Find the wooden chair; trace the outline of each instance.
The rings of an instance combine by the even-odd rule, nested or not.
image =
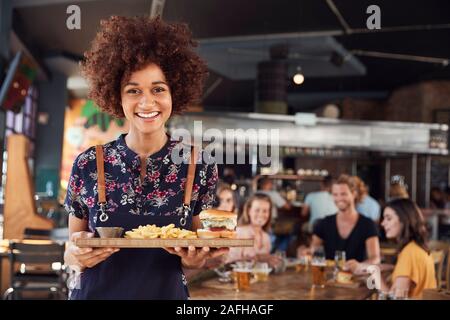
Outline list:
[[[380,251],[381,257],[383,263],[391,264],[395,264],[395,263],[397,256],[397,248],[396,244],[384,242],[386,243],[381,243],[380,247]]]
[[[436,274],[437,286],[439,288],[441,288],[442,279],[444,262],[445,255],[445,251],[441,250],[433,250],[435,251],[431,251],[431,255],[434,261]]]
[[[56,293],[59,299],[65,299],[66,295],[65,277],[65,272],[63,268],[64,262],[64,255],[65,245],[49,241],[35,240],[26,240],[21,242],[10,241],[10,288],[5,292],[4,299],[15,299],[20,297],[19,294],[28,291],[46,291],[52,294]]]
[[[50,240],[51,230],[47,229],[40,229],[26,228],[24,231],[23,239],[44,240]]]
[[[435,264],[437,281],[438,288],[441,288],[445,284],[448,290],[449,276],[449,262],[448,264],[449,257],[447,253],[450,252],[450,243],[442,241],[433,240],[428,242],[428,246],[430,250]],[[445,273],[445,278],[443,278],[444,272],[444,263],[447,254],[447,267]],[[446,283],[441,281],[444,279]]]
[[[26,228],[24,231],[23,238],[25,239],[40,240],[51,240],[57,242],[61,242],[68,241],[69,235],[69,233],[68,228],[64,228],[44,229],[40,229]]]
[[[450,248],[450,244],[449,242],[434,240],[432,240],[427,243],[428,247],[431,251],[437,250],[441,250],[446,251]]]

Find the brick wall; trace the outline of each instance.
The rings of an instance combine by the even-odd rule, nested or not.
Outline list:
[[[402,87],[401,87],[392,92],[388,99],[384,101],[353,99],[345,99],[342,103],[342,116],[344,119],[365,120],[402,121],[407,122],[421,122],[430,123],[434,122],[433,115],[434,111],[440,109],[446,109],[450,110],[450,81],[429,81]]]

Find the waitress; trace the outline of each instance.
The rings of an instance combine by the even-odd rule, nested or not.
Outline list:
[[[173,223],[176,227],[194,230],[202,227],[198,215],[204,209],[212,206],[218,177],[216,165],[205,159],[206,155],[202,152],[198,153],[182,142],[172,140],[165,130],[165,125],[172,114],[181,112],[200,97],[207,74],[207,67],[194,51],[191,33],[185,24],[168,24],[157,18],[138,17],[132,18],[114,16],[101,23],[101,27],[82,63],[82,70],[90,85],[90,96],[103,111],[120,118],[126,117],[129,124],[129,132],[116,140],[99,147],[93,147],[80,154],[74,162],[64,206],[69,214],[70,242],[65,253],[66,264],[81,272],[78,285],[71,291],[70,299],[188,299],[188,294],[185,277],[182,268],[201,268],[208,258],[213,258],[226,253],[228,249],[209,250],[209,248],[124,249],[110,248],[78,248],[73,242],[80,238],[93,237],[97,226],[122,227],[126,230],[149,224],[163,226]],[[203,160],[194,165],[195,175],[188,174],[189,163],[197,158]],[[189,160],[179,163],[172,153]]]

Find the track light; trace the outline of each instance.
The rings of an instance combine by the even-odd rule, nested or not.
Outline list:
[[[293,82],[298,85],[301,85],[304,81],[304,76],[301,70],[301,68],[302,67],[298,66],[296,72],[293,77]]]

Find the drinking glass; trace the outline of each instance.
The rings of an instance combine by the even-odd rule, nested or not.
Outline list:
[[[308,269],[308,257],[306,256],[302,256],[300,257],[299,257],[295,266],[296,273],[297,272],[301,272],[302,270],[307,271]]]
[[[314,249],[312,254],[312,258],[321,259],[326,259],[325,256],[325,251],[323,246],[319,246]]]
[[[275,252],[275,257],[276,255],[279,259],[280,257],[280,264],[278,264],[275,268],[275,273],[281,273],[286,271],[286,262],[287,260],[285,251],[284,251],[279,250]]]
[[[319,247],[314,250],[312,259],[311,263],[312,279],[312,286],[318,288],[322,288],[325,286],[326,278],[326,261],[325,252],[323,248],[324,247]]]
[[[255,264],[252,272],[254,277],[257,282],[264,282],[268,281],[269,274],[272,269],[270,268],[269,267],[268,263],[260,262],[259,262]]]
[[[338,271],[343,271],[346,261],[346,255],[345,251],[335,251],[335,255],[334,258],[335,262],[335,266]]]
[[[233,269],[233,274],[236,285],[236,291],[250,290],[250,277],[253,266],[253,262],[251,261],[237,261]]]
[[[395,300],[407,300],[408,298],[409,290],[407,289],[395,288],[393,294],[392,298]]]
[[[325,286],[326,278],[326,261],[324,260],[322,261],[313,259],[311,266],[312,276],[312,286],[315,287],[322,288]]]
[[[237,269],[233,269],[233,273],[235,281],[235,287],[236,291],[250,290],[250,270],[248,269],[243,269],[235,268]]]

